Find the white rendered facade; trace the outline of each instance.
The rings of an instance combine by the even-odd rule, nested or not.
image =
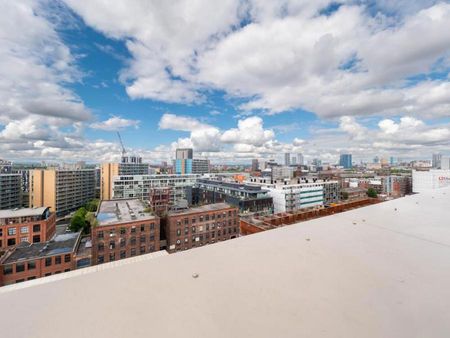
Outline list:
[[[450,170],[436,170],[432,169],[428,171],[412,171],[412,178],[413,192],[418,193],[426,191],[432,189],[436,189],[450,186]]]

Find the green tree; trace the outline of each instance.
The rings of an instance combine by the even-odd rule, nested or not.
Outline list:
[[[377,198],[377,193],[374,188],[369,188],[367,191],[367,196],[371,198]]]
[[[89,212],[96,212],[98,208],[99,202],[99,200],[98,199],[94,199],[86,203],[85,209]]]
[[[86,225],[85,217],[80,214],[74,213],[76,214],[72,217],[71,222],[69,226],[69,229],[74,232],[78,232],[79,231],[84,230],[84,229]]]

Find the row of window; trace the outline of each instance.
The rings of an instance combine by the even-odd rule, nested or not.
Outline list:
[[[17,243],[16,238],[8,238],[7,241],[7,246],[15,246]],[[32,243],[38,243],[42,240],[40,240],[40,235],[34,235],[32,238]],[[26,242],[30,239],[27,237],[21,237],[20,240],[20,242]],[[3,243],[1,239],[0,242],[0,249],[3,245]]]
[[[121,227],[119,231],[119,234],[124,235],[128,233],[128,228],[122,227]],[[137,232],[137,228],[136,226],[132,226],[131,228],[130,226],[130,232],[131,234],[135,234]],[[104,238],[104,231],[98,231],[97,236],[98,239]],[[139,227],[140,232],[145,232],[147,225],[144,224]],[[109,231],[105,231],[110,234],[108,235],[113,235],[116,233],[116,229],[110,229]],[[154,230],[155,228],[155,224],[153,223],[152,222],[149,226],[150,230]]]
[[[26,270],[30,271],[36,269],[36,261],[30,261],[26,262],[23,262],[17,263],[14,265],[12,264],[3,266],[3,274],[5,275],[12,274],[14,269],[12,268],[15,266],[15,273],[18,273],[23,272]],[[55,256],[54,259],[54,265],[58,265],[62,263],[62,256]],[[45,265],[46,267],[51,266],[53,261],[52,257],[48,257],[46,258],[45,259]],[[66,254],[65,256],[64,254],[64,262],[67,262],[66,263],[71,261],[71,256],[70,254]]]
[[[112,240],[110,241],[109,242],[109,249],[112,250],[116,248],[116,241]],[[133,237],[129,239],[129,245],[134,246],[137,242],[137,237]],[[97,248],[99,251],[103,251],[105,246],[105,242],[102,242],[98,243]],[[119,241],[119,246],[121,247],[125,247],[126,245],[126,241],[124,238],[120,238]],[[139,238],[139,242],[141,243],[145,243],[147,239],[145,235],[141,235]],[[152,233],[149,237],[149,241],[155,241],[155,237]]]
[[[99,255],[97,259],[97,264],[101,264],[105,262],[105,256],[103,255]],[[119,254],[119,259],[123,259],[128,257],[127,256],[126,250],[122,250]],[[110,254],[109,252],[109,262],[114,261],[116,260],[116,256],[115,252],[111,252]],[[129,257],[137,256],[136,255],[137,253],[136,248],[131,248]],[[140,246],[139,250],[139,254],[145,254],[146,250],[145,246]],[[148,250],[148,252],[152,252],[155,250],[154,246],[150,246]]]
[[[39,277],[35,276],[31,276],[26,279],[27,280],[33,280]],[[14,282],[16,283],[20,283],[25,281],[25,279],[19,279]],[[53,273],[47,273],[46,272],[45,277],[53,275],[51,274]],[[57,271],[53,274],[59,274],[63,272],[62,271]],[[68,272],[72,270],[69,269],[65,269],[64,272]]]
[[[17,227],[9,227],[8,229],[7,227],[7,232],[8,236],[12,236],[17,234]],[[23,226],[21,227],[20,228],[20,233],[23,234],[28,234],[29,232],[29,226]],[[41,226],[40,224],[36,224],[34,225],[33,226],[33,232],[40,232],[41,228]],[[3,230],[4,229],[0,228],[0,237],[3,236]]]
[[[227,216],[227,212],[221,212],[223,213],[211,214],[201,215],[197,218],[198,217],[193,217],[191,220],[191,224],[195,224],[198,219],[198,222],[202,222],[212,220],[224,218]],[[186,225],[189,224],[189,218],[187,217],[182,220],[177,220],[177,224],[179,227],[182,223]],[[228,217],[236,216],[237,213],[236,210],[232,210],[234,211],[229,210],[228,213]]]
[[[201,234],[197,236],[193,235],[191,237],[191,242],[194,243],[198,241],[203,241],[203,239],[208,240],[209,238],[213,239],[216,238],[216,233],[214,230],[213,232]],[[217,233],[217,237],[229,235],[233,234],[237,234],[238,231],[236,227],[232,228],[226,229],[223,229],[223,231],[218,230]],[[189,237],[185,237],[184,240],[185,244],[189,242]],[[180,245],[182,241],[181,239],[177,239],[176,244]]]
[[[196,227],[197,226],[192,226],[191,228],[191,232],[193,233],[205,231],[214,230],[217,225],[217,229],[220,229],[221,226],[225,227],[227,226],[227,222],[220,222],[216,223],[212,223],[210,224],[208,223],[204,225]],[[230,227],[233,225],[237,225],[237,221],[236,219],[232,222],[230,219],[228,222],[228,226]],[[189,232],[189,227],[184,227],[184,233],[186,236]],[[176,235],[179,236],[181,235],[181,229],[177,229],[176,231]]]

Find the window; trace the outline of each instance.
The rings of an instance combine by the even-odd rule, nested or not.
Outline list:
[[[185,227],[184,230],[184,234],[188,234],[189,232],[189,227]]]
[[[199,218],[200,223],[201,222],[203,222],[203,218],[205,217],[201,216]]]
[[[212,220],[215,220],[215,214],[212,214],[211,217]]]
[[[115,241],[110,241],[109,244],[109,248],[110,250],[114,250],[115,248]]]
[[[145,243],[146,239],[145,235],[141,235],[143,236],[140,236],[140,243]]]
[[[209,215],[208,213],[206,216],[205,214],[205,221],[209,221],[210,216]]]
[[[145,225],[141,225],[140,230],[142,232],[146,231],[145,230]]]
[[[185,244],[186,243],[188,242],[188,238],[186,237],[184,240]]]
[[[150,224],[150,228],[152,231],[155,227],[155,224],[153,223]]]
[[[97,247],[98,249],[98,251],[103,251],[104,249],[104,243],[99,243]]]
[[[39,243],[40,241],[40,235],[34,235],[33,238],[33,243]]]
[[[25,271],[25,264],[23,263],[17,263],[16,266],[16,273],[22,272]]]
[[[34,261],[29,261],[27,265],[27,269],[30,270],[32,270],[36,268],[36,262]]]
[[[184,219],[184,223],[185,225],[189,224],[189,219],[187,218]]]
[[[130,240],[130,244],[132,245],[136,245],[136,238],[134,237],[133,236]]]
[[[42,229],[41,228],[40,224],[36,224],[34,225],[33,226],[33,232],[38,232]]]
[[[126,251],[124,250],[123,249],[120,253],[120,258],[122,259],[126,258]]]
[[[49,257],[45,259],[45,264],[46,268],[47,266],[51,266],[52,264],[52,259],[53,258]]]
[[[136,254],[136,249],[134,248],[132,248],[130,252],[131,254],[131,256],[135,256]]]
[[[132,234],[136,233],[136,227],[134,226],[131,227],[131,232]]]
[[[191,222],[194,224],[195,222],[196,224],[196,218],[192,218]]]
[[[64,257],[64,262],[66,262],[66,263],[71,261],[71,255],[70,254],[66,254]]]
[[[0,228],[0,237],[4,236],[3,235],[3,230],[4,229]]]
[[[150,235],[150,241],[154,241],[155,237],[154,235]]]
[[[122,235],[126,234],[126,229],[125,228],[121,228],[120,230],[120,234]]]
[[[150,246],[149,248],[149,252],[153,252],[154,250],[154,246]]]
[[[181,229],[177,229],[176,231],[176,235],[179,236],[181,235]]]
[[[192,228],[192,232],[195,233],[196,232],[196,228],[194,225]]]
[[[177,245],[180,245],[181,243],[182,242],[178,239],[176,242]]]
[[[20,242],[28,242],[28,237],[21,237],[20,240]]]
[[[209,224],[208,225],[207,223],[205,227],[207,232],[209,229]]]
[[[121,248],[125,247],[125,239],[121,238],[119,242],[120,242],[120,246]]]
[[[27,234],[28,232],[28,227],[26,226],[24,226],[20,228],[20,233],[23,234]]]
[[[228,216],[231,217],[232,212],[230,211],[232,210],[228,211]]]
[[[14,238],[9,238],[7,241],[7,245],[10,246],[14,246],[16,243],[16,239]]]
[[[8,228],[8,234],[9,236],[16,235],[16,228],[14,227],[10,227],[12,228]]]
[[[115,253],[113,252],[114,253],[110,253],[109,256],[109,261],[114,261],[115,259]]]
[[[98,256],[97,263],[100,264],[104,262],[104,256],[102,255],[100,256]]]
[[[110,229],[109,234],[110,237],[115,235],[115,229]]]
[[[62,261],[61,256],[56,256],[55,259],[55,265],[61,264]]]
[[[140,254],[144,254],[145,252],[145,246],[141,246],[140,249]]]
[[[103,239],[104,237],[104,235],[103,231],[99,231],[98,234],[97,238],[99,239]]]
[[[13,270],[12,265],[5,265],[3,268],[3,274],[5,275],[12,274]]]

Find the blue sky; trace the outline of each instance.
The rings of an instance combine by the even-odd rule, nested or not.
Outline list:
[[[38,160],[61,161],[107,161],[117,159],[120,153],[116,133],[119,129],[128,151],[138,153],[151,162],[170,160],[177,145],[193,147],[197,154],[218,163],[248,163],[253,158],[281,158],[284,152],[303,153],[308,161],[316,157],[333,164],[342,152],[352,152],[356,160],[369,160],[375,156],[428,159],[433,152],[449,153],[450,140],[450,5],[448,1],[326,1],[288,1],[229,0],[219,3],[181,0],[168,3],[140,1],[52,1],[24,0],[1,4],[2,52],[0,56],[0,100],[0,143],[1,157],[19,161]],[[14,22],[21,22],[27,29],[17,30]]]

